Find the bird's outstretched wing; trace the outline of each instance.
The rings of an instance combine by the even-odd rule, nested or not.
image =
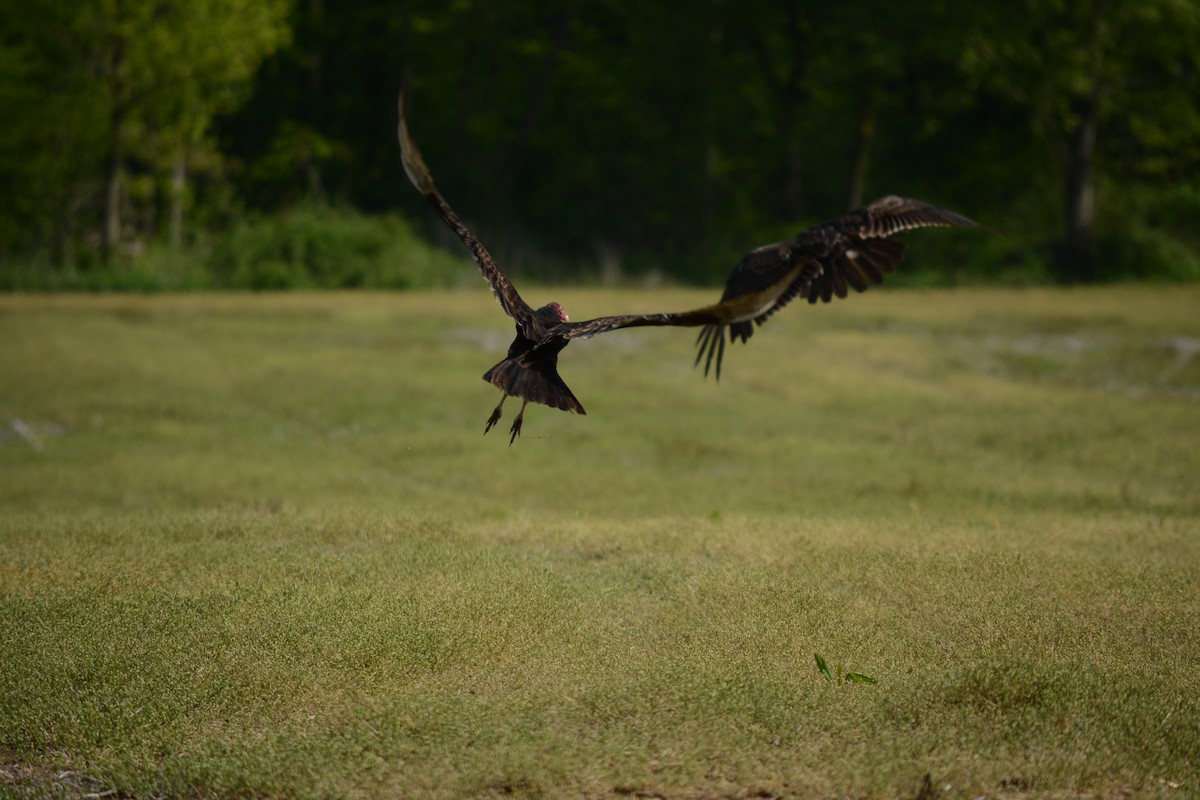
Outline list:
[[[796,250],[818,261],[823,269],[803,294],[810,303],[828,302],[835,296],[845,298],[850,286],[859,292],[866,291],[870,283],[881,284],[884,274],[891,274],[905,253],[905,245],[887,239],[897,233],[922,227],[979,227],[977,223],[959,214],[912,199],[895,196],[887,196],[849,214],[820,224],[804,231],[793,240]]]
[[[621,315],[600,317],[585,321],[561,323],[552,329],[552,334],[567,339],[585,339],[614,330],[633,327],[664,326],[693,327],[697,326],[719,324],[730,319],[730,314],[721,304],[685,312]]]
[[[719,379],[727,329],[729,341],[748,341],[755,328],[799,296],[813,303],[847,296],[849,288],[862,293],[872,284],[881,284],[884,275],[892,273],[905,254],[905,245],[887,238],[894,234],[920,227],[978,227],[977,223],[961,215],[912,199],[888,195],[865,207],[806,229],[791,240],[757,248],[741,260],[729,277],[719,305],[732,314],[727,322],[705,323],[698,338],[697,365],[704,357],[706,376],[715,359]]]
[[[533,338],[533,325],[534,311],[522,298],[488,251],[440,194],[433,181],[431,174],[410,135],[406,124],[404,91],[398,97],[398,122],[397,131],[403,165],[409,179],[442,219],[470,250],[480,270],[506,314],[511,317]]]

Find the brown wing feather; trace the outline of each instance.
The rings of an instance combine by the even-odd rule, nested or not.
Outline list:
[[[859,292],[865,291],[869,285],[882,283],[883,275],[892,273],[905,254],[905,245],[886,239],[900,232],[923,227],[978,227],[977,223],[959,214],[912,199],[888,195],[865,207],[809,228],[792,240],[797,250],[820,263],[823,269],[801,293],[811,303],[847,297],[847,285]]]
[[[735,301],[773,290],[784,276],[793,269],[795,262],[791,242],[782,242],[759,247],[746,254],[736,266],[730,275],[721,298],[722,302]]]
[[[955,213],[912,199],[889,195],[865,207],[811,227],[788,241],[762,247],[748,253],[730,273],[721,304],[742,309],[756,307],[760,309],[751,322],[744,319],[706,325],[699,337],[696,364],[707,354],[705,375],[715,360],[719,380],[726,330],[731,342],[737,339],[746,342],[752,334],[754,324],[759,325],[799,296],[812,303],[847,297],[850,289],[862,293],[872,284],[881,284],[884,275],[894,272],[906,249],[904,245],[886,238],[903,231],[923,227],[979,227],[974,221]]]
[[[535,338],[534,311],[522,298],[488,251],[440,194],[424,161],[407,128],[405,112],[405,97],[402,91],[398,100],[398,122],[397,131],[403,165],[408,178],[435,210],[439,216],[470,250],[483,276],[487,281],[505,313],[518,322],[531,338]]]
[[[583,339],[618,329],[636,327],[661,326],[693,327],[714,324],[730,318],[726,307],[720,304],[685,312],[606,316],[584,321],[561,323],[552,329],[551,334],[567,339]]]

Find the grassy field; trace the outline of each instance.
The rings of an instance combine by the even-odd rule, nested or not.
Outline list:
[[[560,364],[588,416],[530,407],[523,440],[509,448],[506,428],[480,435],[499,393],[478,378],[505,350],[512,331],[487,293],[0,297],[0,795],[119,797],[765,797],[972,798],[1197,797],[1200,783],[1200,288],[1163,286],[1065,290],[879,291],[825,308],[792,307],[728,355],[720,385],[693,370],[689,331],[625,331],[570,346]],[[556,292],[576,320],[603,313],[679,309],[709,302],[713,292]]]

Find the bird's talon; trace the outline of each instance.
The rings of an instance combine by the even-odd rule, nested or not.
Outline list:
[[[502,415],[502,409],[504,402],[507,398],[507,395],[503,395],[501,400],[488,419],[485,426],[485,435],[489,432],[494,425],[499,421]]]

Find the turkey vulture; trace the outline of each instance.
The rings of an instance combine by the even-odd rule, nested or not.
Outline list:
[[[884,273],[892,273],[905,252],[905,246],[888,237],[916,227],[979,226],[961,215],[910,199],[890,195],[843,216],[815,225],[789,240],[760,247],[747,254],[732,271],[719,303],[687,312],[607,316],[573,323],[562,306],[553,301],[535,310],[525,302],[489,252],[443,198],[408,131],[403,91],[399,99],[398,139],[406,175],[442,219],[466,245],[505,313],[515,320],[516,335],[505,358],[482,375],[484,379],[502,390],[501,400],[485,423],[485,434],[500,420],[504,401],[510,396],[522,398],[522,406],[510,430],[510,446],[520,436],[525,408],[530,401],[583,415],[586,411],[557,372],[557,356],[572,341],[623,328],[651,326],[701,327],[695,364],[705,357],[705,376],[715,360],[718,381],[726,340],[747,342],[755,328],[798,296],[812,303],[847,296],[849,286],[859,292],[882,282]]]

